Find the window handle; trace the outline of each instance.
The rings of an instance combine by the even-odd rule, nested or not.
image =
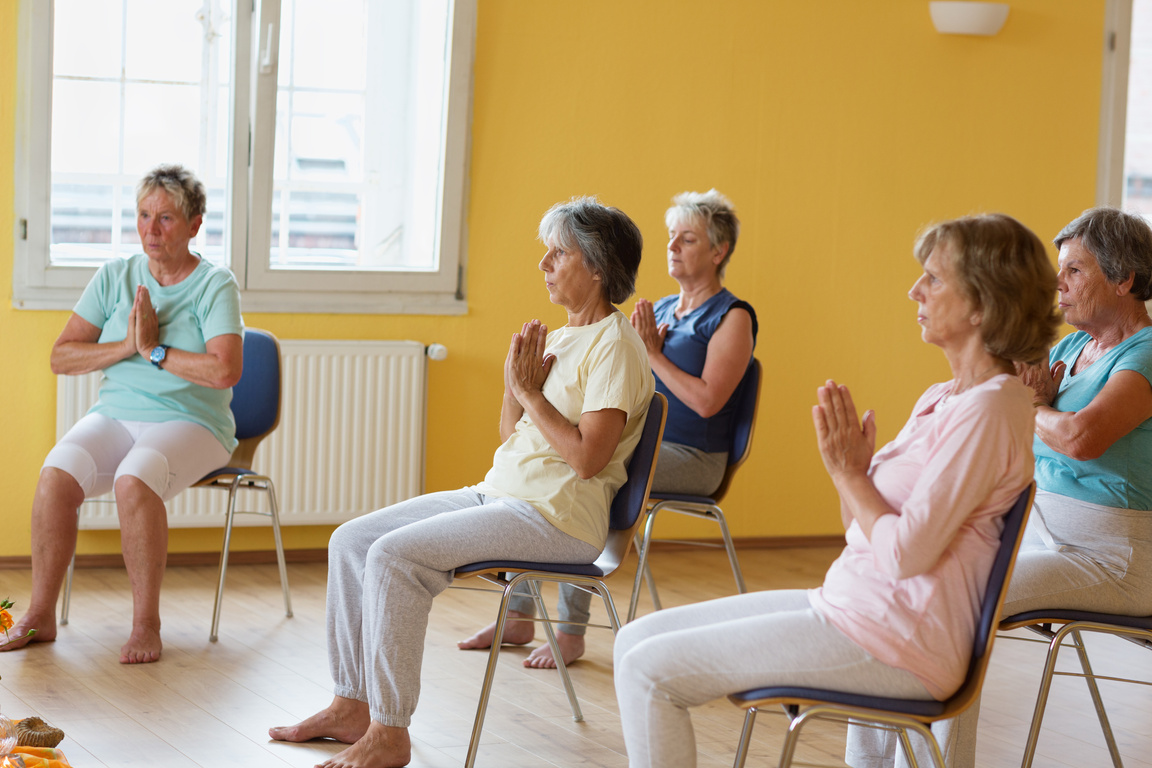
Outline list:
[[[264,74],[271,73],[273,68],[273,60],[275,57],[275,52],[274,48],[276,43],[275,27],[275,23],[268,23],[264,43],[259,59],[259,73]]]

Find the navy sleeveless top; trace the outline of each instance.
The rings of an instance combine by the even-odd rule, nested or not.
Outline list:
[[[724,317],[733,308],[745,309],[751,316],[754,346],[758,330],[758,324],[755,312],[747,302],[740,300],[725,288],[682,318],[674,316],[679,297],[675,294],[660,299],[654,306],[656,324],[667,323],[668,328],[663,347],[664,355],[679,368],[696,377],[701,376],[705,362],[708,344]],[[657,376],[656,389],[668,398],[668,412],[663,441],[687,445],[709,453],[726,452],[729,447],[739,386],[719,412],[707,419],[700,416],[677,398]]]

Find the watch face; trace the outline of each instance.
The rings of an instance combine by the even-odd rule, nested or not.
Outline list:
[[[154,347],[150,354],[151,363],[158,364],[164,360],[166,356],[166,347],[159,345]]]

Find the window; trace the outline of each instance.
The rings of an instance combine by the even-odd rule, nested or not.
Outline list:
[[[1105,9],[1103,78],[1101,94],[1101,125],[1098,161],[1097,204],[1117,206],[1152,218],[1152,111],[1147,100],[1152,93],[1152,0],[1107,0]]]
[[[21,2],[20,101],[17,123],[17,249],[13,289],[17,307],[70,308],[100,262],[137,253],[134,183],[161,162],[180,162],[198,174],[208,190],[208,213],[193,248],[207,259],[230,266],[240,282],[246,311],[462,312],[463,207],[475,0],[265,0],[253,4],[240,0],[59,0],[52,3]]]

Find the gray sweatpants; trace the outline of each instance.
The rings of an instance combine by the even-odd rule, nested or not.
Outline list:
[[[711,494],[719,486],[727,467],[727,452],[707,453],[689,446],[673,443],[662,443],[652,484],[654,496],[659,492],[701,495]],[[559,588],[558,613],[561,623],[558,629],[568,634],[583,635],[590,617],[591,593],[569,584],[561,584]],[[534,616],[536,606],[526,587],[520,586],[510,600],[509,609]]]
[[[738,691],[772,685],[824,687],[895,697],[932,699],[923,685],[912,673],[881,663],[824,619],[809,603],[807,590],[786,590],[744,594],[658,611],[625,625],[617,636],[614,657],[615,684],[630,767],[690,768],[696,765],[696,746],[688,708]]]
[[[1152,512],[1105,507],[1038,490],[1001,615],[1005,616],[1040,609],[1069,609],[1141,616],[1152,615]],[[907,764],[894,733],[850,727],[846,762],[855,768],[904,768]],[[979,701],[957,718],[933,724],[932,730],[943,750],[948,768],[972,768],[975,764],[976,733],[979,716]],[[920,766],[931,765],[926,747],[916,734],[910,734]]]
[[[475,562],[504,559],[579,564],[595,561],[600,549],[560,531],[527,502],[483,496],[470,488],[421,496],[351,520],[337,528],[330,541],[327,616],[330,669],[337,696],[368,702],[372,720],[387,726],[407,727],[418,700],[424,641],[433,598],[449,586],[455,568]]]

